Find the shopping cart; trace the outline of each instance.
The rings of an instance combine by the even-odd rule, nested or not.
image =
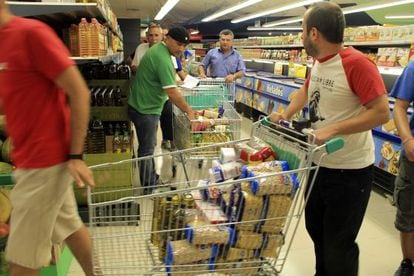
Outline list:
[[[200,147],[208,145],[240,139],[241,123],[241,118],[232,105],[228,101],[230,97],[227,87],[221,84],[200,85],[192,89],[183,89],[183,97],[192,108],[201,115],[190,121],[185,113],[174,105],[174,119],[173,123],[174,135],[174,143],[179,150]],[[210,159],[214,159],[219,157],[219,147],[207,147],[187,153],[181,161],[185,163],[185,159],[199,159],[199,168],[202,168],[203,160]],[[173,174],[176,170],[176,165],[173,163]]]
[[[211,176],[211,171],[198,169],[196,160],[180,163],[183,168],[179,170],[173,182],[169,182],[156,186],[153,194],[143,194],[144,187],[135,186],[122,189],[110,189],[100,192],[88,191],[89,213],[89,228],[92,239],[94,271],[96,275],[200,275],[214,272],[218,275],[276,275],[282,270],[307,200],[304,196],[304,188],[311,189],[321,161],[325,155],[335,151],[343,146],[343,139],[337,138],[322,146],[302,141],[302,134],[290,135],[291,130],[271,124],[264,119],[253,125],[251,137],[237,140],[134,159],[94,166],[92,170],[108,171],[95,180],[98,187],[101,182],[117,182],[117,167],[154,157],[157,168],[157,173],[164,179],[168,178],[170,163],[172,159],[204,149],[219,147],[226,148],[234,147],[239,149],[250,143],[260,143],[265,142],[282,161],[272,161],[260,163],[273,165],[261,171],[253,164],[244,166],[239,176],[222,182],[207,181]],[[189,175],[184,175],[184,166]],[[309,177],[312,171],[314,177]]]
[[[226,82],[225,79],[226,78],[203,78],[205,79],[200,78],[200,83],[198,84],[205,86],[211,86],[209,85],[216,86],[221,86],[225,88],[225,91],[228,96],[228,99],[229,103],[234,104],[235,96],[235,81],[230,82]]]

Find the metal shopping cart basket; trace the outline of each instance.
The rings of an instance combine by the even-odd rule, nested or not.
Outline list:
[[[310,175],[316,176],[320,162],[325,155],[342,147],[344,141],[339,138],[321,146],[310,144],[285,133],[291,130],[280,131],[272,125],[259,120],[253,126],[250,138],[204,146],[206,148],[218,146],[245,150],[246,146],[263,143],[272,150],[279,160],[244,165],[240,171],[225,181],[217,182],[211,180],[213,170],[199,170],[193,160],[184,163],[173,181],[156,186],[152,194],[143,194],[143,187],[115,188],[100,192],[88,191],[89,211],[90,215],[89,228],[92,239],[94,271],[96,275],[200,275],[212,273],[216,275],[277,275],[282,269],[286,259],[306,202],[304,195],[305,188],[311,189],[314,179]],[[108,171],[108,175],[100,175],[103,179],[96,179],[97,187],[102,182],[117,181],[116,168],[125,164],[151,158],[157,166],[157,172],[164,180],[170,172],[169,168],[171,160],[185,154],[190,154],[199,149],[195,148],[166,153],[92,167],[95,170]],[[186,177],[183,172],[184,166],[189,173]],[[230,168],[236,168],[236,160]],[[313,158],[320,153],[320,158]]]
[[[241,123],[242,119],[229,102],[229,93],[226,87],[220,84],[215,85],[201,85],[192,89],[183,89],[183,96],[193,110],[200,114],[193,120],[189,120],[186,114],[174,105],[174,119],[173,123],[174,135],[174,142],[179,150],[203,146],[240,139]],[[217,147],[208,147],[186,153],[185,159],[196,159],[200,160],[199,165],[201,169],[202,164],[202,160],[218,158],[220,149]]]
[[[224,87],[225,91],[225,92],[228,96],[227,100],[228,98],[229,103],[233,104],[235,99],[235,81],[229,82],[225,82],[225,78],[203,78],[205,79],[200,79],[200,83],[198,84],[205,86],[220,86]]]

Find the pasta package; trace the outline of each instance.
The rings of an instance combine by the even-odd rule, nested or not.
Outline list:
[[[258,178],[249,181],[250,187],[252,193],[258,196],[274,194],[289,194],[296,190],[298,183],[295,175],[291,173],[283,173],[275,175],[273,173],[281,172],[285,172],[289,171],[289,167],[287,161],[278,161],[274,160],[274,161],[265,162],[254,166],[244,166],[242,169],[241,176],[245,178],[254,177]]]
[[[250,249],[260,249],[263,243],[263,235],[260,233],[251,232],[245,231],[239,231],[237,234],[235,245],[237,248]]]
[[[264,244],[260,254],[261,257],[273,258],[277,258],[278,255],[280,251],[280,247],[284,244],[284,236],[280,234],[276,235],[266,234],[264,237]]]
[[[266,220],[262,226],[261,229],[262,232],[273,233],[279,233],[283,227],[286,221],[292,202],[291,196],[283,195],[269,195],[265,200],[265,207],[264,207],[266,215]]]
[[[195,246],[191,244],[186,240],[178,240],[176,241],[168,241],[167,247],[167,251],[166,264],[169,265],[173,265],[186,264],[193,263],[205,260],[214,260],[217,254],[218,250],[218,246]]]
[[[254,250],[243,249],[239,248],[234,248],[232,247],[228,249],[226,257],[226,261],[236,261],[242,259],[250,258],[254,257]]]
[[[187,239],[190,243],[194,245],[217,244],[226,244],[230,243],[230,240],[232,236],[233,230],[229,227],[224,226],[220,225],[210,225],[202,221],[199,221],[188,224],[185,232]]]

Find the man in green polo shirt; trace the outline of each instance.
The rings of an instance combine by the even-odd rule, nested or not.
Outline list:
[[[128,100],[129,107],[128,111],[129,115],[135,126],[139,145],[138,148],[138,157],[141,157],[153,155],[156,142],[156,136],[158,123],[164,104],[168,98],[179,108],[183,111],[187,113],[190,119],[194,119],[193,110],[184,99],[177,87],[175,77],[175,72],[172,61],[171,55],[180,56],[189,42],[188,34],[184,28],[180,27],[174,27],[169,30],[164,41],[154,45],[146,52],[139,65],[136,76],[133,81],[132,92]],[[159,176],[155,173],[154,160],[151,158],[140,161],[139,163],[141,185],[145,188],[144,193],[150,193],[156,184]]]

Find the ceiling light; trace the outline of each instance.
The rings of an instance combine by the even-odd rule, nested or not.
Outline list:
[[[155,20],[162,20],[167,13],[180,1],[178,0],[167,0],[167,1],[157,14],[154,19]]]
[[[294,23],[300,22],[304,19],[302,17],[298,17],[296,18],[285,20],[269,22],[265,24],[263,24],[263,27],[272,27],[282,25]]]
[[[303,30],[302,27],[296,26],[277,27],[260,27],[248,26],[247,29],[249,31],[259,31],[276,30],[288,30],[295,31],[295,30],[299,31]]]
[[[284,6],[282,6],[272,10],[268,10],[261,12],[234,19],[230,22],[233,23],[237,23],[241,22],[255,18],[265,16],[270,14],[274,14],[304,6],[314,4],[312,3],[323,1],[321,0],[305,0],[307,1],[303,1],[291,4]]]
[[[414,19],[414,15],[392,15],[394,16],[388,15],[390,16],[385,16],[385,19]]]
[[[226,9],[213,14],[213,15],[207,17],[201,20],[204,22],[207,22],[222,16],[233,12],[239,10],[257,3],[262,1],[264,0],[248,0],[232,7]]]
[[[346,14],[344,15],[349,14],[361,12],[365,12],[367,11],[379,9],[406,4],[414,3],[414,0],[401,0],[403,1],[398,1],[380,4],[370,5],[365,6],[363,5],[359,5],[351,8],[343,9],[343,13]]]
[[[365,5],[367,6],[361,5],[355,6],[351,8],[347,8],[342,10],[344,15],[349,14],[356,13],[364,11],[364,12],[367,11],[379,9],[406,4],[414,3],[414,0],[401,0],[403,1],[398,1],[387,3],[371,5]],[[263,23],[263,27],[270,27],[288,24],[299,22],[300,22],[304,19],[301,17],[297,18],[285,20],[275,21],[264,24]]]

